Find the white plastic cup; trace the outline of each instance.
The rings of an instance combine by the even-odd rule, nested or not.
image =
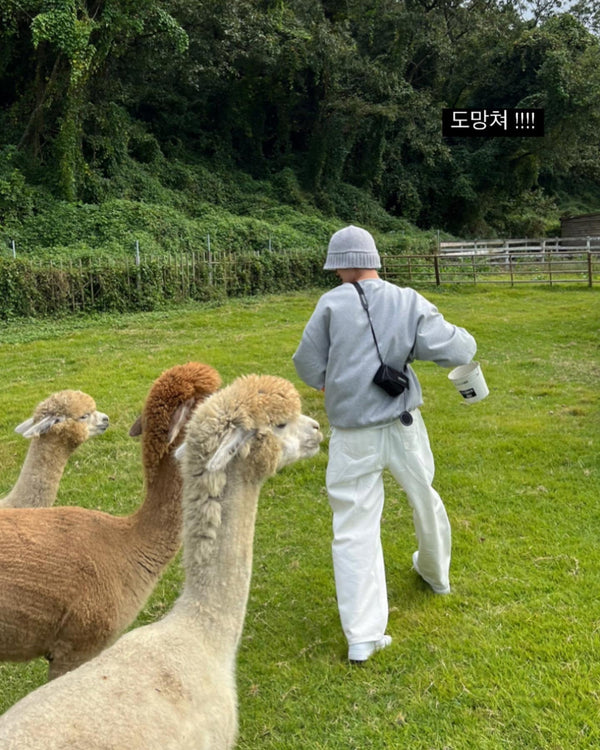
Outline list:
[[[478,362],[473,361],[469,364],[459,366],[453,369],[448,375],[449,380],[453,383],[457,390],[468,404],[472,404],[482,400],[490,393]]]

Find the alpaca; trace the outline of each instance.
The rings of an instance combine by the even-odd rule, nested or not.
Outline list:
[[[145,500],[135,513],[126,517],[116,517],[106,513],[75,507],[60,507],[36,509],[5,509],[0,515],[0,661],[24,661],[43,655],[49,662],[49,679],[54,678],[90,659],[115,640],[133,621],[149,596],[160,574],[180,546],[182,519],[181,495],[182,485],[178,463],[172,456],[182,437],[182,431],[195,405],[219,387],[220,377],[216,371],[204,364],[190,363],[166,371],[154,383],[146,400],[142,416],[132,428],[131,434],[142,434],[142,454],[145,482]]]
[[[251,375],[238,379],[197,408],[187,428],[182,459],[184,522],[184,563],[186,578],[183,591],[170,613],[158,622],[130,631],[109,649],[90,662],[29,694],[0,717],[0,747],[4,750],[104,750],[108,748],[135,750],[231,750],[237,737],[236,655],[242,631],[250,583],[255,516],[260,487],[265,479],[287,463],[317,454],[322,437],[318,423],[300,413],[300,397],[292,384],[279,377]]]
[[[64,469],[70,456],[79,446],[90,438],[105,432],[109,425],[108,416],[96,410],[96,404],[90,396],[80,391],[64,390],[53,394],[37,406],[32,417],[14,428],[17,433],[32,440],[18,480],[9,494],[0,500],[0,508],[37,507],[48,507],[53,505]]]

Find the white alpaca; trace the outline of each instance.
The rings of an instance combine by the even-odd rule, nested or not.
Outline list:
[[[107,415],[97,411],[95,402],[90,396],[80,391],[64,390],[52,395],[37,406],[31,418],[16,427],[14,431],[32,440],[18,480],[9,494],[0,500],[0,507],[48,507],[54,503],[61,478],[70,455],[83,443],[92,437],[101,434],[108,428],[109,420]]]
[[[160,574],[180,546],[182,521],[181,493],[182,485],[179,467],[173,456],[188,418],[195,405],[220,387],[220,377],[213,368],[198,362],[169,369],[155,381],[147,397],[142,416],[131,429],[133,434],[142,434],[142,456],[145,480],[145,500],[133,515],[121,517],[77,507],[60,507],[33,509],[5,509],[0,512],[0,661],[23,661],[43,656],[49,660],[49,678],[54,678],[92,658],[109,645],[131,624],[149,596]]]
[[[198,407],[188,426],[182,462],[184,513],[184,564],[187,575],[184,590],[171,612],[161,621],[129,632],[94,660],[31,693],[0,718],[0,748],[10,750],[230,750],[237,737],[236,656],[243,626],[250,583],[256,507],[262,482],[282,466],[316,453],[322,438],[317,422],[300,414],[300,396],[289,381],[270,376],[249,376],[237,380]]]

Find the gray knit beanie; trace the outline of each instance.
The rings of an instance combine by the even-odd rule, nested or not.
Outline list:
[[[364,229],[351,225],[333,233],[328,246],[328,251],[324,270],[349,269],[357,268],[366,269],[379,269],[381,265],[380,258],[372,235]]]

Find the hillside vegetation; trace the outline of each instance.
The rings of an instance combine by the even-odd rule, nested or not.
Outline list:
[[[597,210],[600,205],[600,69],[599,10],[594,0],[579,0],[564,13],[558,1],[456,0],[222,0],[192,4],[171,0],[22,0],[0,0],[0,254],[10,253],[13,240],[20,254],[48,255],[131,252],[137,240],[144,252],[183,251],[205,245],[209,234],[216,248],[321,247],[333,228],[348,220],[367,225],[399,251],[429,249],[437,230],[460,235],[535,235],[558,232],[560,213]],[[441,111],[443,107],[492,109],[538,107],[545,110],[545,138],[441,138]]]
[[[403,219],[391,217],[369,196],[348,185],[345,204],[328,213],[318,210],[301,190],[292,174],[286,175],[290,184],[285,184],[285,180],[255,180],[239,170],[219,176],[202,166],[194,166],[161,157],[152,169],[147,165],[137,165],[129,158],[125,170],[130,175],[116,195],[97,203],[48,199],[43,210],[33,209],[18,222],[12,221],[2,229],[7,253],[14,239],[17,254],[46,260],[69,257],[134,257],[137,242],[142,254],[180,253],[211,250],[214,254],[225,251],[300,250],[322,249],[332,232],[340,226],[340,216],[371,227],[382,250],[390,248],[401,252],[409,248],[414,252],[427,252],[435,246],[436,232],[419,229]]]

